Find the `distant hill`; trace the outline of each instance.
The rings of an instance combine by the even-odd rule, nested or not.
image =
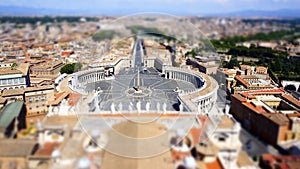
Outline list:
[[[233,12],[227,13],[213,14],[210,16],[226,16],[243,17],[278,17],[295,18],[300,18],[300,9],[296,10],[297,9],[282,9],[278,10],[269,11],[259,10],[249,10]]]
[[[25,7],[15,6],[0,6],[0,15],[4,15],[6,16],[10,15],[17,16],[26,16],[35,15],[33,16],[40,15],[101,15],[101,14],[98,10],[97,12],[88,10],[68,10],[58,9],[40,8]]]
[[[0,15],[13,15],[18,16],[27,15],[104,15],[102,14],[109,15],[118,15],[134,13],[134,10],[131,11],[130,9],[120,11],[120,10],[109,9],[107,8],[96,10],[97,9],[91,10],[69,10],[59,9],[37,8],[27,7],[15,6],[0,6]],[[300,18],[300,9],[296,10],[297,9],[282,9],[278,10],[271,11],[257,10],[249,10],[241,11],[226,13],[213,13],[215,12],[205,14],[202,16],[225,16],[248,17],[281,17],[296,18]],[[170,13],[175,14],[191,15],[190,11],[169,11]],[[162,12],[168,13],[168,11],[164,11]],[[143,11],[139,11],[137,12],[141,12]]]

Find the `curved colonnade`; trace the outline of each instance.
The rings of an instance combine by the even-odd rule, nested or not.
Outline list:
[[[186,82],[191,82],[196,88],[196,90],[192,91],[184,91],[180,93],[178,97],[179,101],[185,105],[187,105],[185,107],[188,111],[201,113],[205,114],[209,113],[215,103],[216,103],[217,97],[218,84],[217,84],[216,80],[209,76],[203,73],[186,69],[177,68],[173,67],[168,67],[165,71],[165,78],[170,79],[188,81]]]
[[[105,80],[105,72],[104,68],[93,68],[95,69],[90,69],[78,72],[74,74],[73,75],[71,88],[76,91],[78,91],[80,94],[82,91],[80,92],[77,90],[84,88],[86,84],[92,83],[103,80]]]

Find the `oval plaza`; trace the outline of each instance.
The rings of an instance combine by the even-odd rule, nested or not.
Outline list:
[[[149,113],[152,109],[154,112],[161,111],[165,113],[172,113],[176,112],[208,114],[217,100],[218,83],[210,76],[195,70],[186,65],[178,67],[173,66],[172,53],[166,49],[162,49],[159,45],[151,42],[151,47],[146,39],[142,39],[134,40],[129,38],[121,50],[124,54],[110,53],[91,64],[89,69],[78,72],[74,74],[69,82],[70,88],[77,92],[86,94],[90,112],[100,109],[102,113],[133,112],[140,112]]]

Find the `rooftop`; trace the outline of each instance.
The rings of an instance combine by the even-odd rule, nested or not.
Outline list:
[[[130,169],[139,168],[148,169],[157,168],[158,165],[161,169],[168,168],[173,168],[173,164],[170,151],[168,151],[168,146],[167,135],[160,138],[156,135],[162,135],[166,133],[164,125],[160,124],[154,122],[141,124],[128,121],[120,122],[113,126],[113,129],[119,131],[117,132],[112,131],[109,135],[109,139],[111,140],[106,147],[106,151],[105,151],[101,168],[105,169],[118,168],[126,168]],[[156,137],[154,142],[148,143],[149,138],[153,138]],[[140,158],[133,158],[137,155],[141,155]],[[149,137],[146,140],[142,139],[135,139],[138,138],[144,138]],[[114,153],[109,153],[112,149]],[[120,140],[123,143],[120,146]],[[156,148],[152,146],[157,145]],[[116,154],[116,150],[118,150],[117,155]]]
[[[37,143],[33,140],[23,139],[1,139],[0,142],[1,151],[0,152],[0,157],[25,157],[31,155],[33,155],[32,154]]]
[[[126,136],[136,138],[144,138],[153,137],[162,134],[164,131],[165,133],[166,128],[164,125],[157,123],[137,123],[129,121],[125,121],[127,122],[122,122],[117,124],[113,126],[113,129],[120,133],[125,135]]]
[[[36,66],[33,66],[33,69],[45,69],[49,70],[52,69],[57,66],[64,63],[60,62],[62,61],[56,60],[54,61],[50,61],[43,63],[40,64]]]
[[[240,151],[237,158],[237,165],[240,167],[253,166],[253,162],[252,161],[249,157],[247,153],[244,151]]]
[[[54,86],[52,85],[42,85],[44,86],[31,87],[25,88],[25,92],[31,92],[45,90],[49,90],[54,89]]]
[[[144,158],[137,158],[139,159],[133,158],[129,158],[116,155],[106,151],[104,154],[103,161],[101,165],[101,169],[110,169],[114,168],[119,169],[117,168],[128,169],[151,169],[156,168],[159,166],[160,169],[169,169],[174,168],[174,166],[172,160],[170,156],[170,152],[165,152],[156,156],[152,157]]]
[[[0,127],[6,128],[12,121],[14,118],[18,117],[24,104],[23,101],[17,101],[12,103],[11,103],[6,106],[0,113]]]
[[[225,129],[229,128],[233,128],[233,127],[235,124],[236,123],[232,120],[234,119],[232,119],[227,116],[221,116],[221,121],[218,125],[218,128],[222,128],[220,129],[227,128]]]
[[[289,119],[286,115],[279,113],[270,114],[264,113],[265,114],[261,114],[266,117],[272,121],[278,124],[279,125],[288,125],[289,123]]]
[[[18,63],[17,69],[21,71],[23,75],[27,75],[29,69],[29,65],[31,64],[28,63],[20,63],[19,65]]]
[[[0,75],[4,75],[17,74],[21,74],[23,73],[19,70],[14,68],[8,67],[1,67],[0,70]]]
[[[0,104],[4,104],[7,99],[2,97],[1,95],[0,97]]]
[[[4,97],[15,96],[19,95],[23,95],[24,93],[24,89],[10,89],[8,90],[3,90],[1,96]]]
[[[50,157],[52,153],[60,144],[61,143],[52,142],[54,143],[50,142],[46,142],[45,144],[44,142],[44,147],[40,148],[35,152],[34,156],[45,157]]]
[[[269,165],[272,166],[278,165],[281,166],[285,166],[285,168],[299,168],[300,164],[300,156],[298,155],[288,155],[290,156],[284,155],[277,155],[267,154],[263,154],[262,156],[262,160],[264,161],[268,161]]]

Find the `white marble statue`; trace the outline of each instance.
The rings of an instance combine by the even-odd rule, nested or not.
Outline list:
[[[150,110],[150,103],[148,101],[146,104],[146,111],[149,112]]]
[[[179,106],[180,113],[184,112],[183,111],[183,106],[182,102]]]
[[[131,103],[130,105],[129,103],[128,108],[129,112],[131,113],[133,110]]]
[[[158,101],[156,105],[157,111],[158,112],[160,112],[160,103]]]
[[[141,102],[139,100],[136,104],[137,110],[139,114],[141,111]]]
[[[167,106],[165,102],[163,104],[163,113],[165,114],[167,111]]]
[[[115,104],[113,102],[111,105],[111,113],[114,114],[115,114],[116,110],[115,112]]]
[[[120,102],[118,106],[118,111],[121,112],[123,108],[123,106],[121,102]]]

